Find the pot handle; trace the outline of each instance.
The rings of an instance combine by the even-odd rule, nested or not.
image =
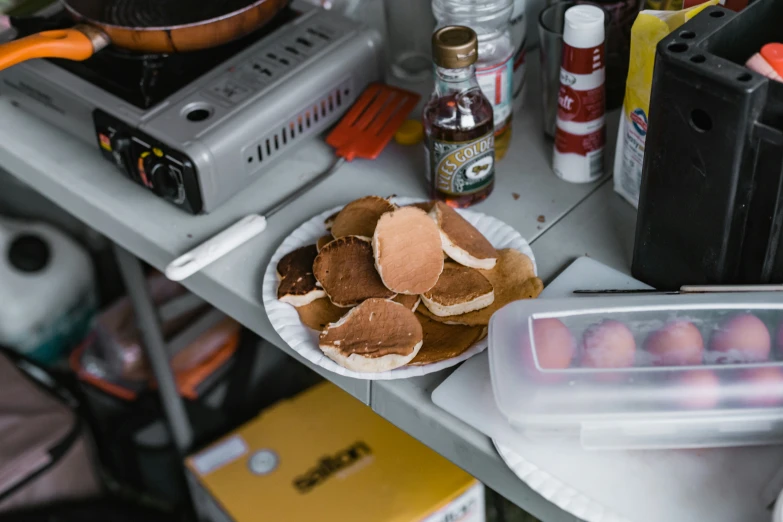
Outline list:
[[[108,45],[110,41],[106,35],[90,26],[84,25],[78,25],[70,29],[46,31],[22,38],[0,46],[0,70],[10,67],[26,60],[38,58],[60,58],[81,61],[90,57],[97,51]]]

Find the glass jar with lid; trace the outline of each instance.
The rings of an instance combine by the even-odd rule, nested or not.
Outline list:
[[[515,47],[510,30],[510,24],[513,11],[513,0],[432,0],[432,8],[439,27],[454,25],[468,26],[476,32],[478,39],[478,59],[475,65],[477,78],[482,90],[493,106],[496,159],[501,160],[508,149],[512,133],[514,64]]]

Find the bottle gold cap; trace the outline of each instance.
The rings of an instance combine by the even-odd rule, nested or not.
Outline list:
[[[462,26],[447,26],[437,30],[432,37],[433,60],[437,66],[450,69],[454,69],[466,67],[475,63],[478,57],[478,41],[476,33],[470,28]]]

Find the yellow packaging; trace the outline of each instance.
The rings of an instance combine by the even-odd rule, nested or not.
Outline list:
[[[483,485],[471,476],[383,419],[368,408],[330,383],[323,383],[287,401],[280,402],[210,447],[185,459],[190,481],[197,491],[195,501],[201,512],[206,512],[212,522],[304,521],[377,522],[400,522],[456,520],[463,522],[485,522]]]
[[[683,9],[683,0],[647,0],[645,8],[652,10],[657,10],[678,11]]]
[[[718,4],[718,0],[711,0],[703,4],[679,11],[642,11],[635,20],[632,28],[629,66],[623,110],[619,128],[614,167],[614,189],[633,205],[638,207],[652,83],[657,44],[665,37],[707,7]]]

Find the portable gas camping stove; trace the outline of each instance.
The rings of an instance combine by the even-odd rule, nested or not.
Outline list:
[[[17,102],[21,107],[93,145],[132,180],[191,213],[209,212],[269,170],[272,164],[308,136],[319,133],[338,120],[369,83],[380,78],[383,68],[379,36],[372,30],[335,13],[304,5],[284,9],[272,22],[244,38],[213,49],[170,55],[139,54],[110,47],[83,62],[60,60],[33,60],[0,72],[0,93]],[[73,24],[63,12],[42,18],[12,20],[12,34],[0,34],[0,41]]]

